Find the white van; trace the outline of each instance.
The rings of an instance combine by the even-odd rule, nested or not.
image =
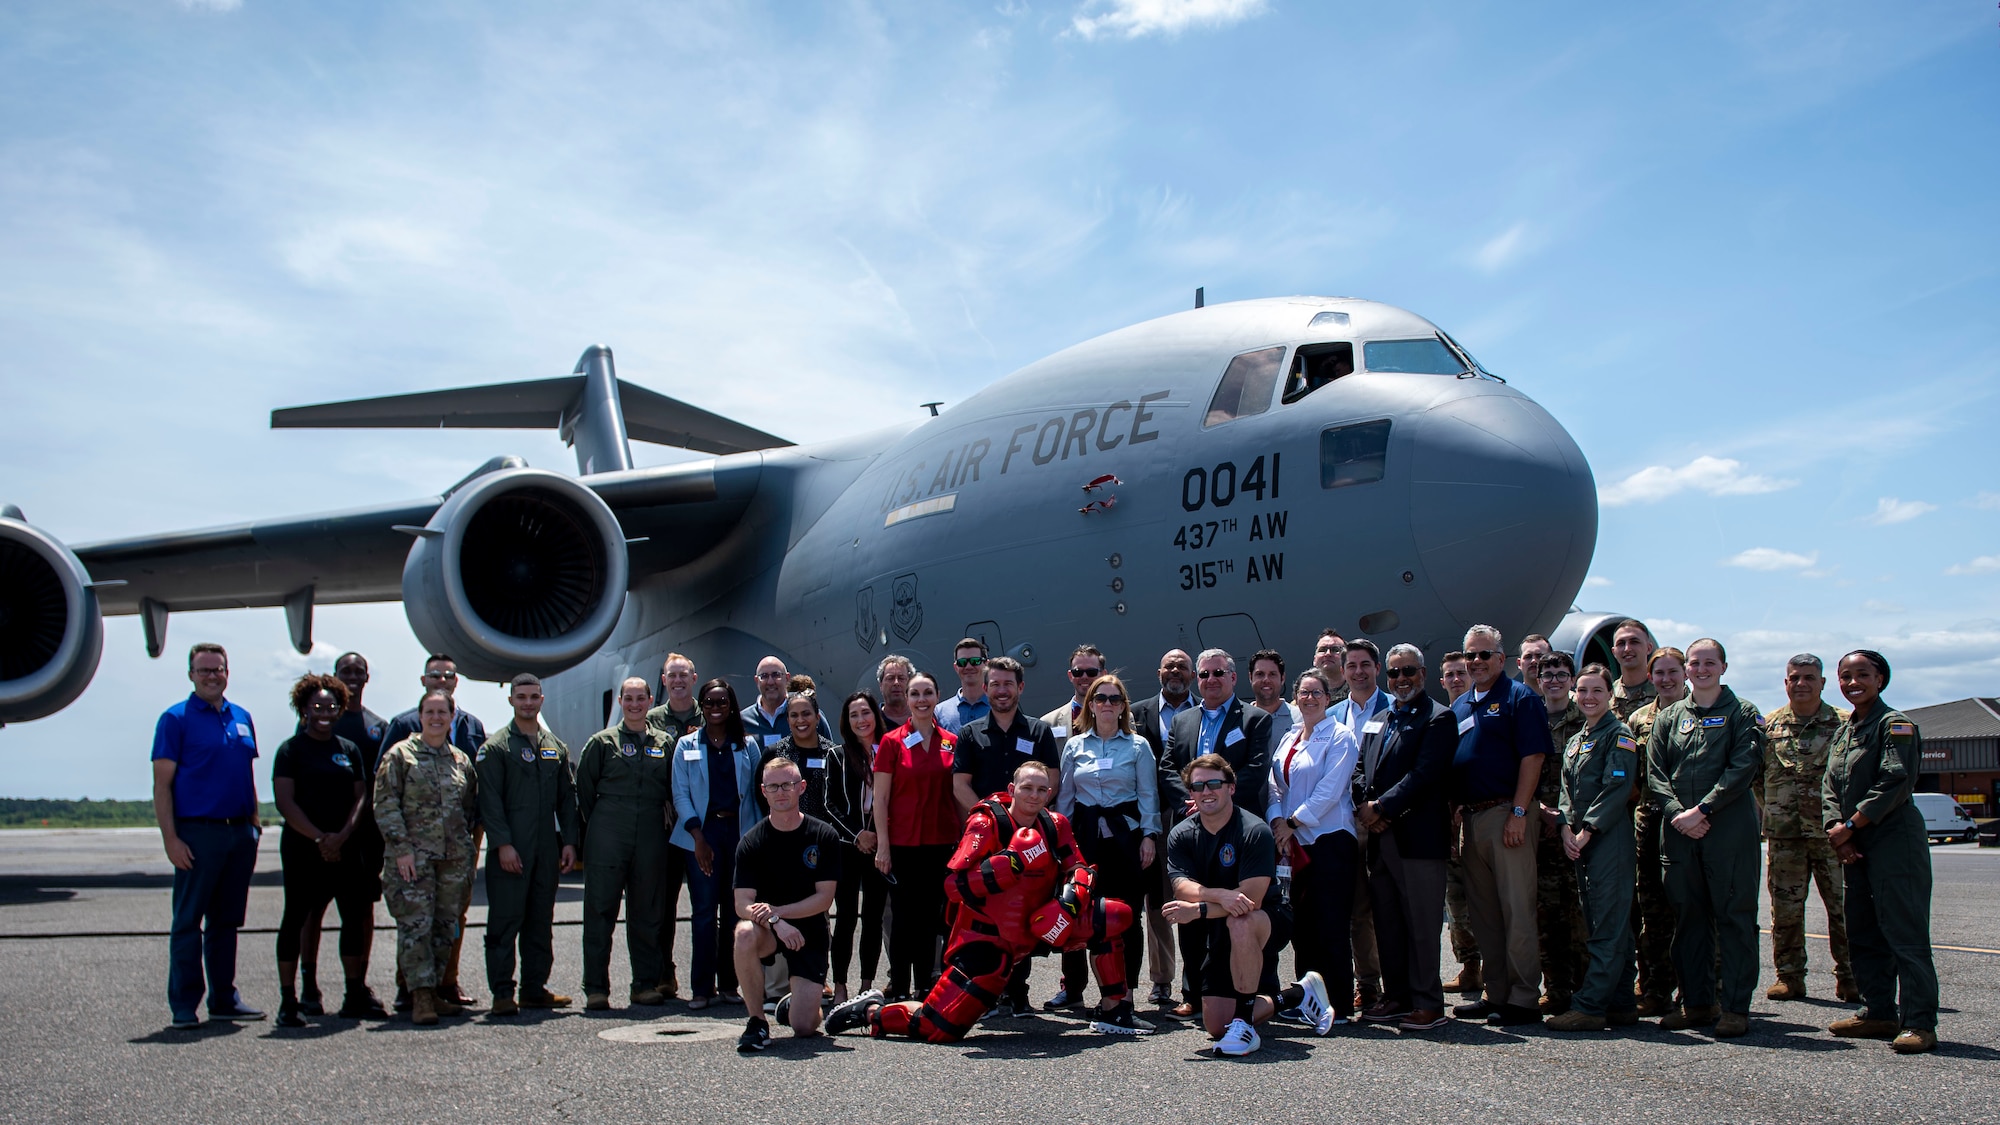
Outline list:
[[[1915,793],[1912,799],[1924,817],[1927,834],[1932,843],[1973,842],[1977,840],[1977,826],[1964,807],[1947,794],[1937,793]]]

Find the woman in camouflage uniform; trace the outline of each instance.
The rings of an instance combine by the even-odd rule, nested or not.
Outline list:
[[[469,895],[475,860],[472,833],[478,806],[473,762],[449,741],[455,704],[443,690],[432,690],[420,702],[421,732],[385,750],[377,771],[374,802],[376,820],[385,842],[384,902],[397,922],[397,961],[412,992],[412,1022],[434,1025],[440,1015],[460,1015],[464,1009],[435,995],[441,969],[448,960],[458,931],[460,912]]]

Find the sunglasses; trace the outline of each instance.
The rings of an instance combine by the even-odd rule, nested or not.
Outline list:
[[[1465,653],[1466,659],[1470,661],[1482,661],[1503,657],[1504,653],[1494,650],[1470,650]]]
[[[1074,668],[1069,670],[1069,675],[1073,678],[1091,678],[1102,674],[1102,668],[1092,669],[1080,669]]]
[[[1224,670],[1204,670],[1197,673],[1198,678],[1203,680],[1224,678],[1234,673]]]
[[[1096,693],[1091,696],[1091,701],[1095,704],[1118,704],[1124,702],[1124,697],[1119,694],[1112,694]]]
[[[955,666],[961,668],[981,667],[985,662],[986,658],[979,656],[974,657],[966,657],[956,658],[954,661]]]
[[[1424,673],[1423,667],[1407,667],[1401,668],[1391,667],[1384,672],[1385,678],[1391,680],[1409,678],[1421,678]]]
[[[1232,783],[1226,779],[1220,778],[1189,782],[1189,789],[1193,792],[1218,792],[1223,788]]]
[[[706,699],[701,700],[699,705],[703,709],[720,709],[727,710],[729,707],[729,701],[724,698],[711,697]]]

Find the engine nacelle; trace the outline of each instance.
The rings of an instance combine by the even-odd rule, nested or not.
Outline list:
[[[76,699],[91,682],[100,660],[103,644],[103,628],[98,600],[89,575],[75,555],[60,542],[17,517],[17,509],[0,516],[0,723],[32,720],[58,712]]]
[[[461,486],[434,514],[406,558],[402,587],[406,615],[418,639],[431,651],[451,654],[466,677],[501,682],[519,673],[551,674],[581,663],[609,638],[621,615],[628,587],[629,565],[624,532],[608,505],[593,491],[572,478],[544,470],[521,468],[485,474]]]
[[[1571,610],[1549,636],[1551,649],[1571,653],[1579,670],[1589,663],[1601,663],[1616,673],[1618,666],[1612,651],[1612,642],[1617,626],[1627,620],[1636,620],[1627,614],[1590,612]]]

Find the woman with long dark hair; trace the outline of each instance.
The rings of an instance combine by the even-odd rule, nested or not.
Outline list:
[[[875,748],[886,729],[881,709],[870,692],[856,691],[843,702],[840,718],[846,808],[860,827],[846,847],[836,897],[837,915],[831,942],[830,970],[836,1004],[848,1001],[847,971],[858,925],[860,936],[860,990],[873,990],[883,947],[883,924],[889,886],[873,862],[880,842],[873,817],[873,761]]]
[[[272,765],[274,799],[284,823],[280,841],[285,897],[276,943],[282,1002],[275,1023],[284,1027],[305,1027],[295,989],[300,957],[301,932],[308,919],[320,917],[330,901],[338,904],[341,920],[339,951],[346,980],[346,997],[339,1014],[344,1018],[387,1019],[387,1012],[367,988],[366,976],[373,931],[374,872],[359,841],[351,843],[368,803],[368,754],[332,730],[349,701],[347,687],[334,676],[308,673],[293,684],[289,701],[302,722],[300,731],[277,748]]]
[[[956,736],[936,724],[934,712],[939,696],[936,678],[921,671],[910,678],[907,700],[912,718],[881,738],[874,760],[874,814],[878,840],[886,839],[889,846],[876,848],[875,866],[891,884],[891,911],[889,1000],[927,994],[937,974],[937,943],[944,933],[944,882],[948,860],[960,837],[963,819],[951,789]]]
[[[688,871],[692,940],[689,1008],[700,1011],[715,1001],[718,977],[722,1002],[740,1003],[732,952],[734,924],[733,891],[734,862],[738,841],[762,815],[754,778],[760,754],[746,734],[734,689],[722,678],[706,681],[696,694],[703,726],[678,740],[674,754],[672,779],[675,822],[672,843],[692,856]],[[730,900],[729,925],[722,925],[724,900]]]

